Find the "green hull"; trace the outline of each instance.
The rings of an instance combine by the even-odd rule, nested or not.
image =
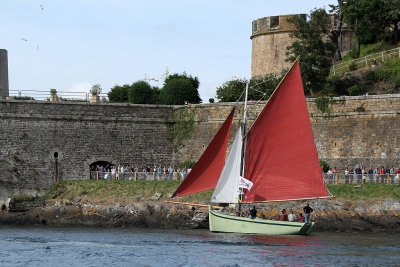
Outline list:
[[[315,222],[308,223],[281,221],[258,219],[254,219],[225,214],[220,213],[213,210],[209,206],[209,225],[210,231],[215,232],[240,233],[247,234],[279,235],[307,235],[311,233],[315,226]]]

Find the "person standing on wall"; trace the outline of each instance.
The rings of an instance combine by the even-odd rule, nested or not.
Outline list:
[[[310,215],[312,211],[313,213],[313,209],[309,206],[309,203],[306,203],[306,205],[303,209],[303,210],[305,214],[305,223],[310,223]]]

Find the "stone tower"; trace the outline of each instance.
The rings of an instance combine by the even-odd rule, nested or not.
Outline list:
[[[9,89],[8,70],[8,61],[7,50],[4,49],[0,49],[0,97],[5,97],[9,96]]]
[[[274,16],[261,18],[253,21],[252,24],[252,34],[250,38],[252,41],[252,54],[251,77],[264,76],[267,74],[281,74],[282,69],[290,67],[291,63],[285,61],[286,57],[286,47],[290,45],[293,39],[288,35],[296,29],[293,25],[288,22],[287,19],[296,15],[281,15],[279,16]],[[299,14],[300,17],[306,19],[306,14]]]
[[[268,74],[280,74],[284,68],[289,68],[293,62],[286,62],[286,48],[295,40],[289,36],[291,32],[295,31],[297,29],[292,24],[287,21],[290,18],[297,15],[306,20],[308,15],[304,14],[297,14],[295,15],[285,15],[266,17],[255,20],[252,23],[252,34],[250,38],[252,41],[252,54],[251,77],[262,77]],[[339,46],[343,56],[345,53],[353,48],[353,41],[354,31],[350,29],[347,24],[343,22],[341,34],[339,37]],[[336,14],[329,14],[328,28],[335,29],[338,19]],[[323,39],[328,40],[328,35]]]

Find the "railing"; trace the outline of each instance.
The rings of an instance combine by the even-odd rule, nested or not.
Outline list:
[[[398,58],[400,57],[400,47],[393,49],[374,54],[369,55],[364,57],[348,61],[335,65],[332,66],[332,71],[333,75],[350,71],[350,66],[352,65],[356,69],[357,69],[374,65],[382,64],[384,61],[393,59]]]
[[[400,174],[342,174],[336,173],[338,174],[332,174],[324,173],[323,176],[326,184],[388,184],[386,185],[400,184]]]
[[[187,172],[177,172],[175,171],[171,173],[146,172],[126,172],[116,173],[96,171],[90,171],[90,179],[93,180],[131,180],[135,181],[140,180],[152,181],[159,180],[184,180],[187,176]]]
[[[31,97],[36,100],[43,100],[50,97],[50,92],[48,91],[32,90],[9,90],[9,96],[22,98],[23,97]],[[69,100],[76,101],[87,101],[87,103],[90,99],[91,93],[81,92],[80,92],[57,91],[57,96],[63,100],[67,101]],[[108,97],[106,93],[101,93],[100,96],[103,99],[108,100]]]

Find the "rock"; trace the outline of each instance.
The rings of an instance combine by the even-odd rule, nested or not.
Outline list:
[[[138,195],[136,196],[138,197],[136,197],[139,202],[142,198],[142,195],[140,194]]]
[[[158,201],[162,196],[162,194],[160,193],[155,193],[151,198],[151,200],[156,201]]]
[[[75,202],[79,202],[83,199],[82,198],[78,196],[78,198],[77,196],[74,200]]]
[[[395,199],[391,198],[387,198],[383,204],[382,210],[395,210],[400,211],[400,200]]]
[[[173,194],[168,194],[168,198],[172,198]]]

